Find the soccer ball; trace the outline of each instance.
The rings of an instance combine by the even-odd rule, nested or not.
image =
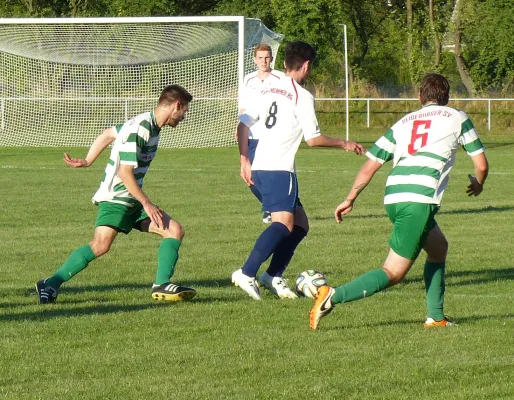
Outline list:
[[[295,285],[297,294],[304,297],[314,298],[317,293],[319,287],[327,285],[327,281],[325,276],[321,272],[313,270],[306,270],[297,277]]]

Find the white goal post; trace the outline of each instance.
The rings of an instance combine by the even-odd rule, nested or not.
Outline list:
[[[120,18],[0,19],[0,146],[89,146],[102,129],[122,122],[140,113],[154,108],[161,91],[167,84],[178,84],[186,88],[194,97],[185,121],[177,129],[163,129],[160,147],[216,147],[234,144],[234,133],[237,121],[237,96],[245,74],[254,70],[253,50],[258,43],[269,43],[275,55],[283,36],[267,29],[260,20],[231,15],[231,17],[152,17]]]

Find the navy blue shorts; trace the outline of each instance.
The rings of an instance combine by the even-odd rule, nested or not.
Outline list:
[[[298,184],[296,174],[288,171],[252,171],[252,177],[254,184],[252,191],[256,196],[261,198],[262,208],[263,211],[275,212],[284,211],[295,213],[299,201],[298,196]]]

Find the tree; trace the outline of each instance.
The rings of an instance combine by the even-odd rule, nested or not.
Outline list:
[[[511,0],[490,0],[486,1],[474,0],[468,0],[462,9],[460,30],[462,37],[461,57],[466,61],[470,77],[474,81],[476,89],[481,92],[498,91],[506,94],[512,87],[514,76],[514,28],[514,22]]]

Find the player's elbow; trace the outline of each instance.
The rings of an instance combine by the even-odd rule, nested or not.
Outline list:
[[[127,165],[121,165],[119,169],[119,170],[118,174],[121,180],[125,182],[127,178],[131,175],[133,175],[133,169],[134,167]]]
[[[110,127],[103,130],[102,135],[110,142],[114,141],[116,137],[116,130],[114,127]]]
[[[487,175],[489,170],[489,166],[488,161],[484,154],[483,153],[473,158],[474,167],[477,174]]]
[[[316,147],[318,145],[317,142],[317,138],[313,138],[308,140],[305,142],[309,145],[308,146],[312,147]]]

